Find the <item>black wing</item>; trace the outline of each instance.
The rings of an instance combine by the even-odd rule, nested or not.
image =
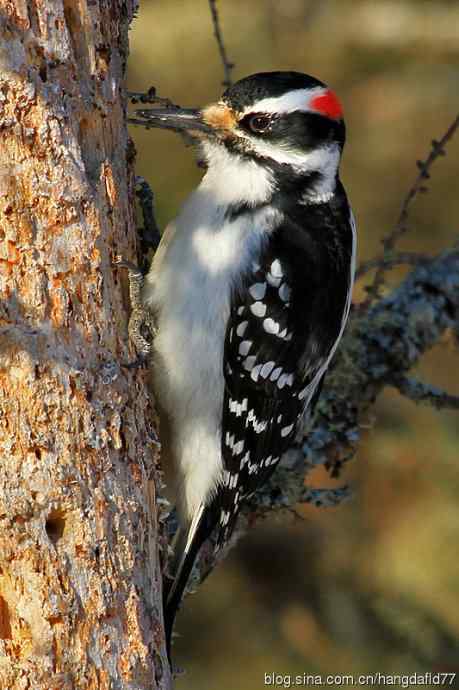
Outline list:
[[[318,399],[315,395],[321,382],[330,353],[341,331],[350,285],[350,272],[352,249],[352,232],[347,215],[339,224],[332,209],[325,209],[325,216],[317,219],[322,235],[316,236],[314,222],[305,228],[291,218],[274,232],[259,262],[253,265],[241,285],[234,292],[231,312],[226,335],[224,361],[224,372],[226,384],[222,417],[222,453],[224,468],[223,481],[214,502],[219,510],[217,544],[221,545],[231,536],[242,500],[268,479],[285,451],[290,447],[306,407]]]

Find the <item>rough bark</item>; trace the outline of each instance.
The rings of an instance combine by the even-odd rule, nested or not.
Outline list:
[[[128,28],[136,0],[0,0],[0,631],[0,687],[8,690],[141,689],[170,688],[170,676],[163,652],[160,573],[155,505],[155,466],[158,448],[143,372],[122,367],[134,354],[128,350],[126,278],[111,262],[117,253],[134,260],[135,230],[130,201],[133,186],[132,159],[125,121],[123,94]]]

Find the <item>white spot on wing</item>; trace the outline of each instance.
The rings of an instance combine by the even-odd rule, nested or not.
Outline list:
[[[270,376],[270,380],[272,381],[276,381],[279,377],[282,371],[282,367],[276,367],[278,368],[274,369]]]
[[[283,277],[283,273],[280,261],[276,258],[272,263],[270,268],[270,272],[275,278],[279,278]]]
[[[224,526],[229,522],[230,512],[228,511],[223,511],[221,512],[220,521],[221,525]]]
[[[254,422],[254,425],[253,425],[255,433],[260,433],[265,430],[267,426],[267,422],[265,421],[261,421],[257,422]]]
[[[237,455],[241,453],[243,451],[244,447],[244,440],[239,440],[233,447],[233,455]]]
[[[256,383],[258,380],[258,378],[261,370],[263,366],[263,364],[259,364],[254,367],[253,368],[251,372],[251,377]]]
[[[252,341],[242,341],[239,346],[238,350],[240,355],[246,356],[248,353],[252,345]]]
[[[292,430],[294,425],[292,424],[290,425],[285,427],[281,429],[281,435],[282,437],[286,437]]]
[[[245,465],[249,463],[250,456],[250,452],[248,450],[245,455],[241,458],[240,463],[240,469],[242,470]]]
[[[271,372],[275,365],[275,362],[271,361],[264,364],[263,365],[261,369],[260,374],[263,378],[267,378]]]
[[[289,377],[289,375],[284,373],[284,374],[281,375],[278,380],[277,383],[278,388],[281,389],[286,385]]]
[[[280,327],[278,323],[271,318],[268,318],[263,321],[263,327],[266,332],[275,335],[279,332]]]
[[[243,363],[243,368],[247,371],[251,371],[254,365],[256,360],[256,356],[249,356],[247,357],[246,357]]]
[[[254,315],[260,317],[260,318],[265,316],[267,307],[266,306],[263,302],[258,301],[251,305],[250,309]]]
[[[242,321],[237,327],[236,332],[239,337],[243,337],[244,334],[248,325],[248,321]]]
[[[286,284],[288,283],[284,283],[280,286],[279,291],[279,295],[282,301],[287,302],[289,300],[291,292],[290,287]]]
[[[232,489],[233,489],[236,487],[239,475],[237,473],[232,475],[231,474],[231,479],[229,484],[229,488]]]
[[[311,384],[309,384],[303,389],[302,389],[298,395],[298,397],[300,400],[304,399],[307,395],[311,387]]]
[[[256,300],[260,300],[264,298],[266,291],[266,283],[256,283],[249,288],[249,292],[252,297]]]
[[[275,277],[270,273],[268,273],[266,277],[268,283],[272,286],[278,288],[281,283],[281,277]]]

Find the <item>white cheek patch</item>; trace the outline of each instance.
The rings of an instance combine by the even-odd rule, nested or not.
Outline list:
[[[340,159],[341,152],[338,144],[327,144],[307,152],[303,152],[273,144],[267,141],[257,140],[246,136],[252,151],[261,157],[273,160],[280,164],[289,165],[300,173],[317,172],[321,174],[322,179],[315,187],[314,193],[305,198],[304,202],[327,201],[333,195],[336,182],[336,175]]]
[[[329,166],[334,167],[339,162],[340,154],[340,150],[338,144],[326,144],[313,150],[308,152],[304,152],[293,149],[286,146],[282,148],[279,144],[275,145],[269,142],[260,140],[255,141],[251,139],[251,148],[261,156],[271,158],[280,163],[285,163],[303,169],[317,170],[321,171]]]

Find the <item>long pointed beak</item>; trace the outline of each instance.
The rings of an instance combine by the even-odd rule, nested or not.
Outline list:
[[[214,128],[204,122],[201,110],[170,107],[172,108],[154,108],[147,110],[135,110],[136,117],[127,119],[130,123],[150,127],[160,128],[172,130],[178,132],[183,132],[193,136],[194,132],[197,136],[204,134],[210,135],[214,133]]]

